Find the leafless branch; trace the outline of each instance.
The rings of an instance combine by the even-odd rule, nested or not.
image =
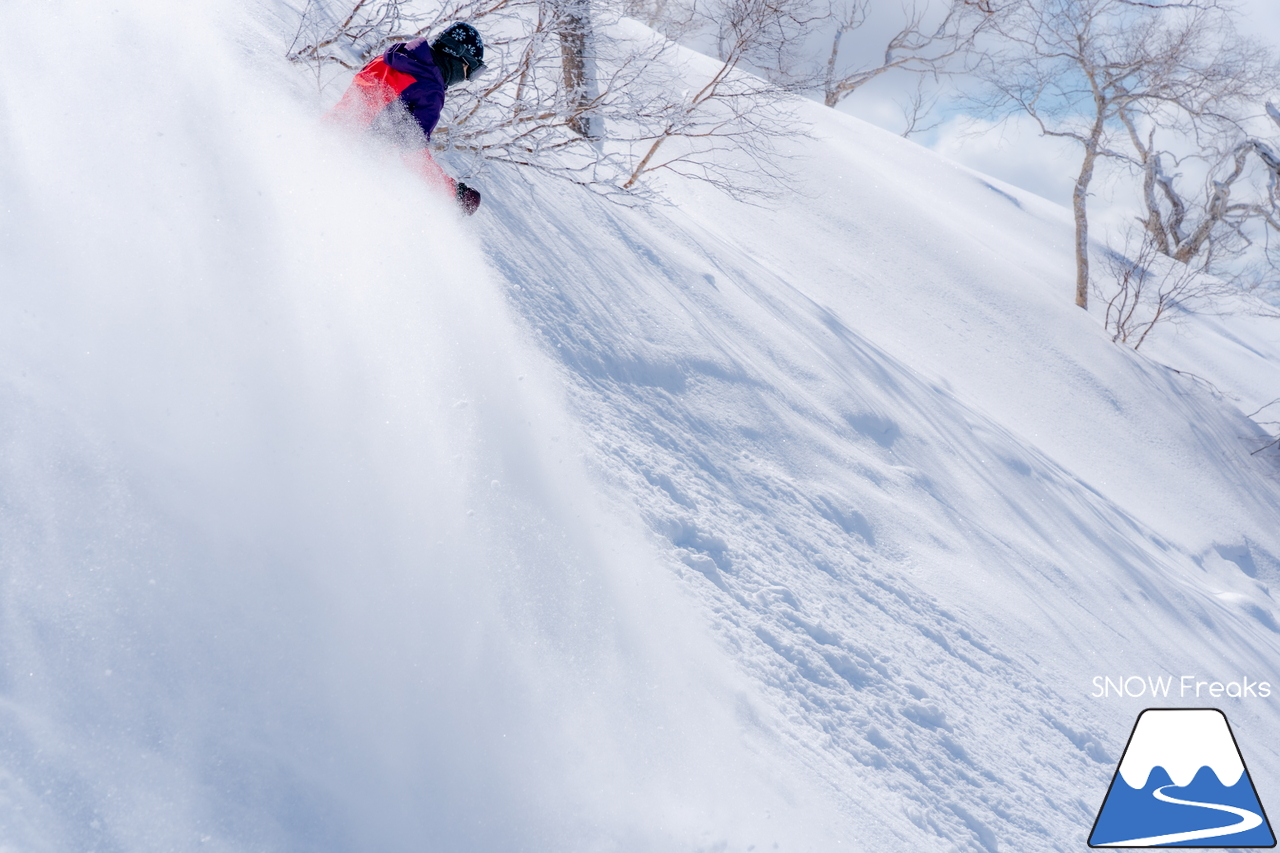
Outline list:
[[[1223,162],[1200,207],[1192,204],[1163,167],[1171,153],[1160,149],[1158,137],[1168,134],[1217,151],[1239,128],[1249,106],[1273,88],[1278,68],[1269,52],[1235,32],[1231,8],[1217,0],[1183,3],[1136,2],[1132,0],[1023,0],[993,21],[988,51],[978,70],[987,83],[986,95],[975,101],[997,114],[1022,113],[1034,119],[1044,135],[1071,140],[1078,144],[1082,158],[1071,200],[1075,222],[1076,304],[1087,308],[1090,287],[1088,198],[1100,158],[1134,166],[1143,176],[1144,225],[1156,251],[1185,261],[1206,251],[1215,235],[1230,231],[1242,234],[1239,224],[1258,207],[1236,207],[1230,192],[1245,169],[1236,147]],[[1190,224],[1192,209],[1204,210],[1196,223]]]
[[[1123,252],[1108,251],[1106,265],[1111,274],[1106,285],[1095,285],[1098,295],[1106,301],[1105,326],[1113,335],[1112,340],[1139,349],[1156,326],[1198,311],[1209,310],[1232,289],[1225,283],[1163,254],[1150,230],[1144,228],[1135,240],[1132,230],[1125,236]]]
[[[416,0],[347,0],[338,13],[336,0],[309,0],[288,58],[317,69],[331,63],[357,69],[392,44],[431,33],[454,19],[472,21],[485,33],[502,34],[487,40],[489,75],[468,86],[451,89],[445,113],[431,141],[434,147],[480,171],[486,162],[511,163],[563,178],[618,200],[645,198],[644,177],[664,171],[702,179],[743,198],[760,198],[778,190],[785,173],[773,142],[798,131],[780,88],[740,70],[747,57],[777,44],[780,16],[789,16],[784,27],[803,25],[802,0],[726,0],[732,14],[724,26],[725,59],[708,78],[683,66],[671,42],[611,16],[588,0],[452,0],[444,7],[413,6]]]

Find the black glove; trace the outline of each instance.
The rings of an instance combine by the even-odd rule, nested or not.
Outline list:
[[[476,190],[459,181],[456,186],[456,200],[462,210],[469,216],[475,213],[481,202],[481,194]]]

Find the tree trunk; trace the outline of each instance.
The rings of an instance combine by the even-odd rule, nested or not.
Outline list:
[[[561,42],[563,77],[569,112],[568,124],[573,131],[586,138],[597,139],[604,135],[600,119],[591,114],[592,103],[597,95],[597,84],[594,73],[594,58],[591,53],[592,35],[589,0],[566,0],[562,17],[563,24],[559,34]]]
[[[1086,144],[1083,163],[1073,191],[1073,211],[1075,224],[1076,286],[1076,303],[1079,307],[1087,309],[1089,284],[1088,225],[1086,204],[1089,184],[1091,180],[1097,155],[1096,145]]]
[[[824,105],[831,108],[836,107],[840,99],[840,94],[837,89],[836,72],[836,64],[841,40],[846,30],[843,26],[838,26],[833,38],[831,51],[828,59],[824,81]]]

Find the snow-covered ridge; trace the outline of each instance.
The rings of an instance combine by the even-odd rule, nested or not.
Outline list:
[[[1238,782],[1245,769],[1225,718],[1221,712],[1210,709],[1180,710],[1146,710],[1139,719],[1120,765],[1119,772],[1128,786],[1138,789],[1144,788],[1151,771],[1157,766],[1163,767],[1174,784],[1180,787],[1188,785],[1202,767],[1210,767],[1223,785],[1230,787]]]

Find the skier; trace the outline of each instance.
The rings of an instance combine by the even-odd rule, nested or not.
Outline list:
[[[326,117],[330,121],[378,133],[389,137],[408,150],[404,158],[429,184],[453,195],[464,212],[471,216],[482,201],[479,192],[449,176],[432,158],[427,145],[439,119],[448,87],[473,79],[484,70],[482,39],[476,29],[469,24],[458,22],[449,26],[430,45],[424,37],[395,45],[360,71],[340,101]]]

